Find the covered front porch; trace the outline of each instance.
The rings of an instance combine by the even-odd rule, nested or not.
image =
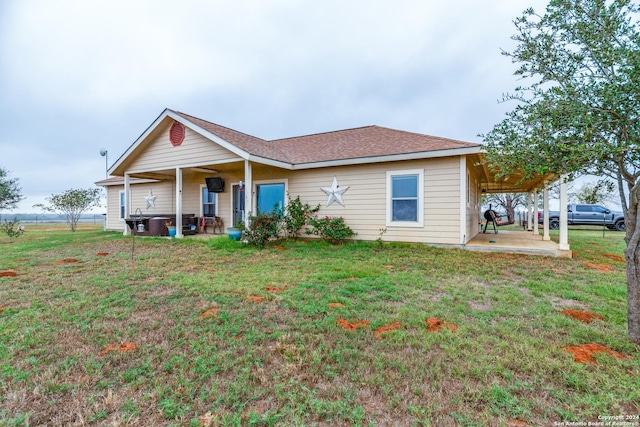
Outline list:
[[[507,176],[500,176],[498,169],[488,167],[483,153],[479,153],[476,157],[474,164],[476,172],[481,178],[481,190],[482,194],[501,193],[525,193],[527,197],[527,220],[523,230],[508,230],[498,229],[498,234],[491,230],[487,230],[486,234],[479,233],[463,245],[464,249],[491,252],[503,252],[550,256],[571,258],[572,254],[568,239],[568,193],[566,177],[553,174],[538,175],[531,179],[524,179],[524,175],[514,174]],[[551,240],[549,232],[550,228],[549,219],[549,188],[555,181],[559,181],[559,230],[558,243]],[[542,194],[542,213],[543,223],[539,224],[539,197],[540,189]],[[543,226],[541,236],[539,226]]]

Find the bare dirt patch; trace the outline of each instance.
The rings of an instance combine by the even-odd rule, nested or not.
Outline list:
[[[604,254],[603,257],[610,259],[616,262],[625,263],[625,261],[624,257],[618,255],[612,254]]]
[[[124,353],[132,352],[136,350],[137,346],[135,342],[126,342],[119,345],[115,344],[110,345],[106,347],[99,354],[100,356],[104,356],[110,352],[115,351],[119,352]]]
[[[219,308],[214,306],[210,308],[204,312],[199,316],[202,320],[203,319],[208,317],[217,318],[219,313]]]
[[[378,327],[374,332],[375,338],[377,339],[381,339],[381,335],[386,332],[393,330],[396,330],[401,328],[401,323],[396,321],[392,323]]]
[[[286,248],[280,245],[277,245],[273,247],[274,250],[283,251],[287,250],[286,249]]]
[[[468,303],[470,308],[475,310],[482,311],[488,311],[492,309],[493,305],[489,302],[481,302],[471,301]]]
[[[625,359],[625,356],[602,345],[595,343],[591,343],[578,346],[567,346],[563,348],[563,351],[573,354],[575,362],[580,363],[586,363],[597,364],[596,360],[592,357],[596,353],[606,353],[620,359]]]
[[[351,330],[351,331],[355,330],[359,327],[365,327],[369,326],[370,322],[367,320],[356,319],[355,318],[353,322],[350,322],[342,318],[337,319],[337,324],[342,328],[346,330]]]
[[[102,257],[107,256],[110,254],[107,252],[99,252],[95,254],[97,255],[96,256]]]
[[[333,303],[329,303],[326,305],[330,308],[337,308],[344,307],[344,304],[337,302],[331,302]]]
[[[455,331],[458,329],[458,325],[450,323],[445,322],[437,318],[426,318],[427,328],[427,332],[434,332],[439,331],[443,328],[449,329],[451,331]]]
[[[548,299],[554,309],[559,311],[570,308],[576,307],[585,309],[588,307],[584,303],[571,299],[566,299],[558,297],[552,296],[547,296]]]
[[[247,302],[256,303],[261,303],[265,301],[265,297],[261,296],[250,296],[243,301]]]
[[[74,258],[65,258],[65,259],[54,261],[53,260],[53,264],[59,265],[64,264],[73,263],[77,263],[80,261]]]
[[[593,319],[597,319],[604,320],[604,317],[601,315],[593,313],[586,311],[570,309],[567,309],[560,312],[564,315],[573,318],[585,323],[591,323]]]
[[[0,313],[1,313],[7,308],[9,307],[7,305],[3,305],[1,306],[0,307]]]
[[[272,286],[268,286],[264,289],[268,292],[283,292],[283,289],[282,289],[278,287]]]
[[[584,266],[588,268],[594,269],[601,272],[604,272],[608,273],[613,272],[612,267],[614,267],[610,264],[604,263],[597,264],[593,263],[585,263]]]
[[[0,277],[16,277],[17,275],[17,273],[13,270],[3,270],[5,271],[0,271]]]

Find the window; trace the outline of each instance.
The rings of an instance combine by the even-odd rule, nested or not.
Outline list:
[[[274,212],[274,208],[279,209],[283,209],[285,205],[285,183],[281,182],[275,183],[265,183],[256,185],[256,199],[257,214]]]
[[[201,189],[202,214],[202,216],[208,217],[212,217],[217,215],[217,193],[210,192],[206,186],[202,186]]]
[[[120,190],[119,195],[119,220],[124,220],[126,216],[125,215],[125,192]]]
[[[423,170],[410,170],[406,171],[397,171],[387,172],[387,226],[398,226],[419,227],[423,227],[423,209],[424,203]]]

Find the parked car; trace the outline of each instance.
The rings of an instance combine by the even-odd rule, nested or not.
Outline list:
[[[568,225],[603,225],[612,230],[625,231],[624,216],[622,212],[616,211],[612,211],[602,206],[593,204],[568,204]],[[554,230],[559,229],[560,219],[560,215],[558,211],[549,211],[549,228]],[[538,221],[541,225],[543,222],[543,213],[539,212]]]

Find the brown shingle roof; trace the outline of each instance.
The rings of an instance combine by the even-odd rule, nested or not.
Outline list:
[[[220,137],[252,155],[292,164],[300,164],[344,160],[362,158],[421,153],[433,151],[477,147],[481,144],[466,142],[376,126],[370,126],[268,141],[233,130],[180,112],[175,112],[183,118],[208,131]]]

